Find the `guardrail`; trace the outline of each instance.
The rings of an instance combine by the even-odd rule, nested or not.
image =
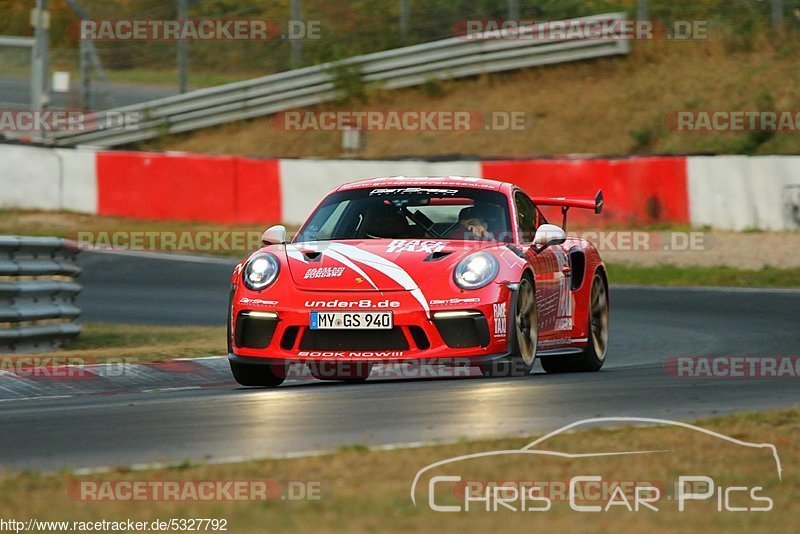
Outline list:
[[[529,38],[484,38],[479,34],[468,37],[458,37],[350,58],[346,60],[293,70],[250,80],[222,85],[134,105],[107,110],[103,113],[139,113],[140,121],[135,129],[113,129],[76,132],[59,132],[52,134],[55,144],[66,146],[85,144],[101,147],[117,146],[154,138],[161,135],[179,133],[336,100],[345,95],[337,85],[337,72],[345,71],[357,74],[362,82],[392,89],[421,85],[431,80],[450,79],[548,64],[581,60],[630,53],[630,42],[611,35],[613,24],[601,25],[601,37],[589,39],[562,38],[541,40]],[[575,22],[621,21],[627,17],[623,12],[571,19]]]
[[[82,287],[73,281],[82,271],[75,261],[78,250],[74,244],[64,239],[5,236],[0,236],[0,352],[14,352],[55,348],[80,334],[81,327],[71,322],[80,315],[80,311],[74,304],[74,300]]]

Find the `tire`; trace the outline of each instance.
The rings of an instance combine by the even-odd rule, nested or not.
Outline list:
[[[286,364],[243,364],[230,362],[231,369],[236,382],[243,386],[254,387],[275,387],[279,386],[286,380]]]
[[[526,274],[522,279],[515,299],[513,299],[514,312],[512,316],[511,341],[511,355],[507,358],[485,363],[480,366],[481,373],[486,377],[498,377],[527,376],[531,371],[536,359],[536,348],[538,341],[538,316],[534,286],[531,278]]]
[[[592,372],[599,371],[604,364],[607,355],[609,313],[608,298],[608,288],[604,278],[600,273],[595,273],[590,294],[589,309],[588,341],[586,346],[580,354],[573,356],[540,358],[543,369],[548,373],[583,372]]]

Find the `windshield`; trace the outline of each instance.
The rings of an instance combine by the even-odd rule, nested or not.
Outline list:
[[[330,195],[312,215],[295,238],[295,242],[326,240],[367,239],[407,239],[422,238],[480,240],[512,242],[507,197],[500,192],[465,188],[414,187],[401,188],[359,189],[344,191]]]

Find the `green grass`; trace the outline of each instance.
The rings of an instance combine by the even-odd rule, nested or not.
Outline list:
[[[223,355],[227,353],[225,326],[214,327],[198,326],[165,326],[87,323],[83,325],[83,330],[79,337],[67,347],[53,353],[53,356],[81,358],[91,362],[118,361],[122,359],[132,362],[157,362],[175,359]]]
[[[321,456],[213,465],[179,461],[174,468],[139,470],[121,467],[108,473],[80,476],[64,472],[52,475],[29,472],[0,471],[0,518],[74,521],[131,519],[135,521],[188,517],[228,519],[228,532],[512,532],[533,531],[590,532],[796,532],[800,526],[800,514],[796,503],[800,482],[796,475],[800,453],[795,437],[800,431],[800,410],[792,409],[700,420],[698,426],[746,441],[775,444],[784,468],[784,478],[779,482],[771,452],[739,446],[697,432],[670,426],[658,426],[579,429],[548,440],[543,449],[578,453],[583,452],[630,450],[669,450],[669,454],[612,456],[588,459],[530,458],[499,456],[442,467],[422,476],[416,493],[417,506],[410,499],[411,484],[417,472],[427,465],[456,456],[490,451],[518,449],[531,441],[531,437],[458,442],[454,444],[388,451],[370,451],[359,445]],[[663,482],[664,494],[658,505],[660,511],[615,509],[599,513],[578,513],[563,499],[553,499],[551,510],[533,513],[502,510],[487,513],[477,502],[469,512],[445,513],[431,511],[427,502],[428,481],[434,474],[457,475],[472,481],[566,481],[578,475],[597,475],[605,481]],[[315,483],[320,490],[319,500],[288,501],[279,500],[194,502],[169,500],[83,501],[68,493],[71,483],[114,481],[258,481],[273,480],[284,494],[289,481]],[[716,499],[689,503],[685,512],[678,512],[677,503],[669,499],[678,476],[693,474],[709,475],[720,487],[742,486],[763,488],[758,492],[774,501],[773,511],[762,513],[717,512]],[[281,395],[264,396],[254,410],[287,409],[289,414],[302,413],[303,406],[285,406]],[[436,500],[441,504],[459,504],[451,483],[440,483]],[[470,409],[467,402],[464,417],[481,417],[481,409]],[[757,505],[742,496],[732,504]],[[609,497],[594,497],[596,504],[605,504]],[[252,453],[268,455],[269,449]]]
[[[198,232],[229,232],[238,236],[236,241],[225,241],[229,246],[211,250],[205,247],[200,250],[193,248],[181,249],[180,252],[195,254],[206,254],[240,259],[248,256],[253,250],[245,246],[232,247],[234,243],[247,244],[251,243],[254,236],[258,245],[258,238],[268,225],[250,224],[228,225],[214,222],[151,220],[117,217],[110,217],[68,212],[45,212],[29,210],[0,210],[0,234],[7,235],[42,236],[54,236],[75,240],[87,245],[105,245],[114,233],[130,233],[152,232],[175,236],[175,242],[180,242],[183,236],[189,236]],[[175,246],[163,248],[160,240],[156,240],[154,249],[147,251],[161,251],[174,252]],[[290,232],[295,231],[297,227],[289,227]],[[131,244],[126,238],[124,244]],[[189,243],[198,243],[191,239]]]
[[[623,264],[608,264],[608,271],[609,277],[612,284],[658,285],[671,286],[710,286],[776,288],[795,288],[800,287],[800,269],[780,269],[769,267],[765,267],[759,270],[742,270],[726,266],[704,267],[695,266],[687,267],[678,267],[671,265],[661,265],[653,267],[646,267]]]

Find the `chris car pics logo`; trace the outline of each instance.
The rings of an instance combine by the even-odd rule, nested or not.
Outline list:
[[[769,512],[775,507],[767,489],[781,482],[782,469],[776,446],[769,443],[752,443],[686,423],[661,419],[631,417],[588,418],[565,426],[518,449],[487,451],[449,458],[419,469],[412,483],[410,497],[415,506],[425,506],[436,513],[501,512],[547,512],[564,506],[577,513],[601,513],[618,510],[634,513],[652,513],[664,510],[679,512],[694,510],[712,513],[735,512]],[[543,443],[579,426],[596,424],[657,425],[668,432],[679,431],[679,445],[647,447],[637,451],[621,445],[621,449],[574,453],[546,448]],[[659,481],[641,470],[652,470],[662,459],[666,466],[671,455],[681,454],[680,445],[685,437],[688,441],[711,440],[701,446],[721,450],[724,446],[740,452],[760,454],[769,471],[756,482],[730,481],[729,470],[717,476],[718,465],[699,466],[677,462],[673,472]],[[603,459],[613,462],[614,458],[648,456],[647,462],[628,462],[611,467],[616,477],[603,474]],[[507,469],[509,460],[515,464],[513,481],[501,475],[485,478],[495,459]],[[558,480],[536,475],[548,466],[557,468]],[[626,476],[619,477],[621,468]]]

